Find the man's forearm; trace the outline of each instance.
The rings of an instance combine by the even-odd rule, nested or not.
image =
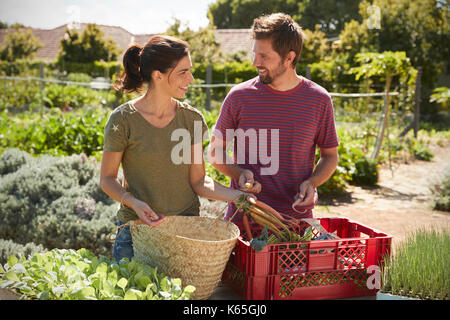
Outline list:
[[[336,169],[338,162],[338,155],[324,155],[326,156],[321,156],[312,175],[308,180],[310,181],[314,188],[316,188],[326,182],[332,175]]]

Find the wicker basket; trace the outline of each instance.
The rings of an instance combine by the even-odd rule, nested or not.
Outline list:
[[[167,216],[156,228],[143,224],[131,224],[131,230],[134,252],[134,259],[154,267],[172,278],[181,278],[183,286],[193,285],[196,289],[191,298],[201,300],[209,298],[217,287],[230,255],[240,234],[238,227],[233,223],[220,219],[195,216]]]

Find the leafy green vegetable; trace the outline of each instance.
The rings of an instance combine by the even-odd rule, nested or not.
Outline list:
[[[45,300],[49,299],[64,300],[96,300],[101,299],[112,300],[187,300],[195,290],[194,286],[189,285],[182,289],[181,279],[172,279],[161,273],[157,273],[157,269],[134,261],[124,259],[117,263],[110,260],[104,256],[97,257],[90,251],[84,248],[79,250],[56,249],[43,253],[36,253],[27,259],[22,255],[18,257],[11,255],[3,267],[0,267],[0,288],[8,288],[21,293],[23,298],[40,299]]]

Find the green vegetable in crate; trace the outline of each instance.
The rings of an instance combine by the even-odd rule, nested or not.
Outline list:
[[[268,243],[269,236],[268,235],[268,228],[266,225],[258,238],[253,238],[250,242],[250,246],[257,252],[263,250],[264,248]],[[270,235],[273,236],[273,235],[274,234]]]
[[[299,235],[294,233],[295,236],[294,237],[293,241],[298,242],[306,242],[311,241],[313,235],[312,228],[313,227],[308,227],[305,231],[302,237]],[[274,236],[273,237],[273,233],[269,238],[267,242],[267,244],[275,244],[280,243],[279,239]],[[282,231],[283,234],[286,231]]]

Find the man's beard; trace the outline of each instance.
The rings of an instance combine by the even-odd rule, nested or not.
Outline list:
[[[266,75],[262,76],[263,75],[259,75],[260,81],[264,84],[271,84],[274,80],[285,72],[287,68],[285,67],[280,63],[273,72],[271,72],[267,69],[262,69],[266,71]]]

